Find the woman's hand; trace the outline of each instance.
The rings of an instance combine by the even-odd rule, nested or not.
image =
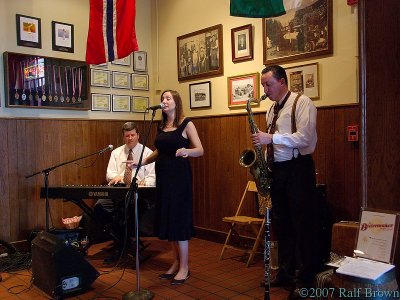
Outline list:
[[[189,149],[183,148],[181,148],[177,150],[176,153],[176,157],[181,157],[185,158],[189,156]]]

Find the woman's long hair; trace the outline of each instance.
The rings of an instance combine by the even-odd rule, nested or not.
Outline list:
[[[166,92],[170,92],[172,96],[176,106],[175,117],[173,121],[173,125],[174,127],[178,127],[181,121],[184,117],[182,105],[182,102],[180,94],[177,91],[173,90],[164,90],[161,95],[160,99],[161,103],[163,100],[163,96]],[[167,116],[163,111],[162,113],[162,120],[160,126],[161,130],[165,128],[167,123]]]

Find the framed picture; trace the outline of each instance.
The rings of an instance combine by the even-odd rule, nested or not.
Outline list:
[[[55,21],[52,21],[52,49],[55,51],[74,53],[74,26],[71,24],[63,23]]]
[[[112,110],[115,112],[130,112],[131,110],[131,97],[128,95],[113,95],[112,100]]]
[[[133,70],[139,72],[147,72],[147,53],[144,51],[135,51],[134,54],[134,59]]]
[[[304,94],[313,99],[319,99],[319,84],[318,67],[318,63],[311,63],[313,64],[308,64],[294,67],[286,68],[286,71],[288,79],[288,86],[291,91],[298,93]]]
[[[189,85],[190,103],[190,107],[191,109],[198,108],[210,108],[211,106],[211,84],[210,80],[205,82],[197,83]]]
[[[91,98],[92,96],[92,110],[95,111],[110,111],[111,109],[111,105],[110,107],[111,101],[111,95],[109,94],[104,94],[92,93]]]
[[[332,0],[317,0],[315,3],[302,9],[292,10],[286,14],[278,17],[263,19],[263,64],[268,65],[285,62],[331,54],[333,53],[332,8]]]
[[[129,55],[125,57],[120,59],[117,59],[111,62],[111,64],[125,66],[130,66],[131,64],[131,55]]]
[[[231,29],[231,39],[232,55],[232,59],[233,63],[246,61],[253,59],[253,41],[252,24],[248,24],[243,26]]]
[[[259,73],[254,73],[248,74],[238,76],[228,77],[228,108],[241,108],[245,107],[248,100],[253,98],[258,99],[259,95]],[[253,104],[256,105],[256,103]]]
[[[146,112],[146,110],[149,105],[149,97],[137,96],[133,96],[132,99],[132,111],[135,112]]]
[[[223,46],[222,25],[220,24],[208,28],[177,37],[177,50],[178,72],[178,81],[190,80],[198,78],[210,77],[224,74],[223,73]]]
[[[112,87],[115,88],[126,89],[130,89],[130,73],[124,72],[119,72],[115,71],[113,72],[112,73]]]
[[[104,68],[108,68],[108,62],[104,62],[106,63],[96,64],[97,65],[92,64],[90,65],[92,69],[93,68],[97,68],[99,67]]]
[[[149,75],[145,74],[132,74],[131,79],[132,77],[132,89],[137,90],[149,90]]]
[[[16,21],[17,41],[17,45],[20,46],[30,47],[37,48],[41,48],[41,19],[39,18],[17,14],[16,15]]]
[[[101,69],[91,69],[91,81],[90,81],[92,86],[105,87],[109,87],[111,86],[110,81],[110,71]]]

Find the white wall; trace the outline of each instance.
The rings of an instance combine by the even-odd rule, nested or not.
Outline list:
[[[85,61],[87,33],[89,20],[89,0],[0,0],[0,53],[7,51],[28,54],[35,54],[50,57],[54,57],[75,60]],[[142,119],[144,115],[135,113],[124,113],[89,111],[77,111],[50,109],[32,108],[9,108],[5,107],[4,81],[3,60],[1,60],[0,67],[0,117],[72,118],[95,119]],[[16,29],[16,14],[23,14],[41,19],[42,49],[17,46]],[[139,49],[148,52],[148,65],[150,71],[152,67],[151,33],[151,1],[145,0],[136,0],[137,15],[136,18],[136,32],[139,45]],[[57,21],[72,24],[74,25],[75,43],[75,49],[74,53],[69,53],[52,51],[51,21]],[[127,91],[123,90],[94,88],[92,87],[90,92],[97,92],[111,94],[127,94],[141,96],[148,96],[153,99],[153,91]],[[133,73],[132,68],[110,65],[110,69]],[[150,82],[150,88],[154,85]],[[150,73],[150,81],[152,78]]]
[[[184,109],[186,115],[195,116],[243,113],[244,109],[228,109],[228,96],[227,77],[257,72],[263,70],[262,19],[253,18],[231,17],[229,13],[230,0],[156,0],[158,5],[159,53],[158,59],[159,69],[157,88],[158,92],[166,88],[175,89],[180,92],[185,104]],[[358,102],[358,89],[357,85],[358,71],[358,47],[357,8],[348,6],[345,1],[333,0],[333,55],[325,58],[301,60],[291,63],[281,64],[285,67],[289,67],[316,62],[319,62],[320,99],[315,102],[316,106],[327,106],[354,103]],[[200,30],[218,24],[223,24],[223,41],[224,75],[213,78],[207,78],[179,83],[177,78],[177,37],[182,35]],[[231,51],[231,29],[252,23],[254,38],[254,60],[235,64],[232,62]],[[212,92],[212,110],[190,110],[189,97],[189,83],[211,80]],[[253,111],[260,110],[264,111],[272,102],[265,101]]]

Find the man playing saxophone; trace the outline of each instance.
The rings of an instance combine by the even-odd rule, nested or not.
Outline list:
[[[315,205],[316,197],[316,183],[314,162],[311,155],[315,148],[317,140],[316,126],[317,114],[316,108],[309,97],[289,91],[286,71],[281,67],[276,65],[267,67],[262,70],[261,83],[268,98],[275,104],[266,112],[267,128],[265,132],[259,131],[251,135],[252,142],[256,146],[266,144],[267,148],[266,155],[268,169],[272,172],[271,196],[272,202],[272,225],[278,241],[279,270],[276,277],[270,283],[270,287],[287,286],[292,288],[291,298],[296,298],[300,288],[310,287],[318,270],[319,263],[315,245],[316,231],[314,224],[316,217]]]

